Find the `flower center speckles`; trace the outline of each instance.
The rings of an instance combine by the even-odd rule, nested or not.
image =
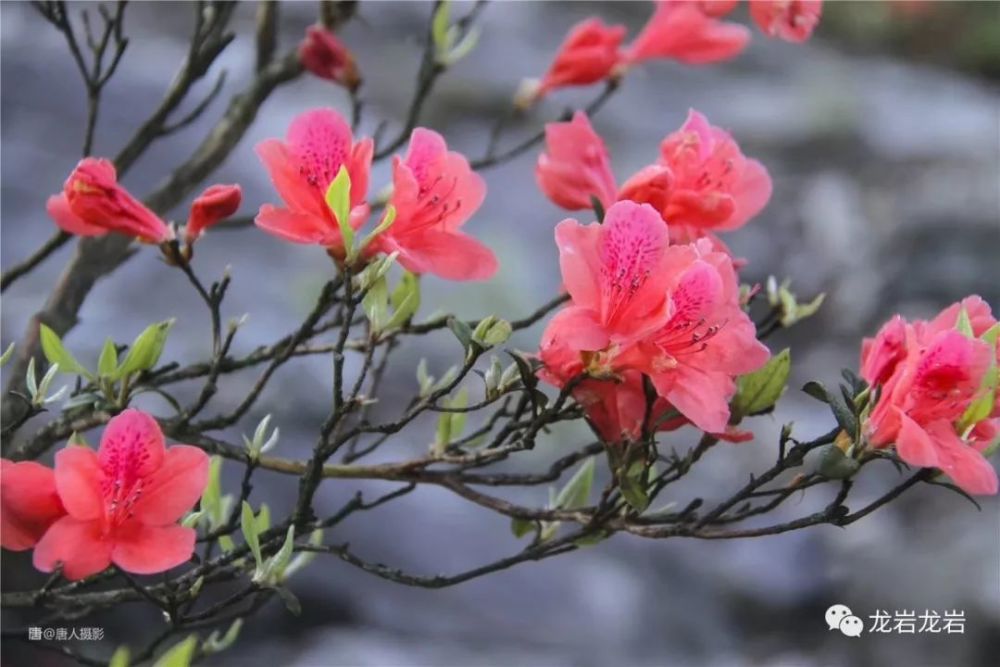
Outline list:
[[[696,320],[680,319],[670,322],[658,336],[655,343],[664,353],[662,359],[657,359],[655,363],[662,363],[667,364],[663,370],[671,368],[677,365],[677,357],[701,352],[708,348],[708,341],[718,334],[725,326],[725,321],[707,325],[705,318]]]

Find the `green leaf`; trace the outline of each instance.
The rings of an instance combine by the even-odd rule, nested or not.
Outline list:
[[[288,579],[297,572],[305,568],[316,556],[316,552],[308,551],[302,551],[297,553],[285,569],[284,578]],[[320,546],[323,542],[323,533],[322,529],[315,529],[311,534],[309,540],[309,544],[313,546]]]
[[[254,556],[258,569],[262,568],[262,559],[257,529],[256,518],[252,509],[248,502],[243,501],[241,515],[241,529],[246,542]]]
[[[222,460],[220,456],[212,456],[210,461],[208,481],[201,497],[199,508],[209,516],[212,529],[220,526],[224,519],[221,498],[221,484],[220,479]]]
[[[391,295],[390,299],[394,312],[386,328],[391,329],[401,326],[414,316],[420,304],[420,284],[417,276],[409,272],[405,272]]]
[[[538,379],[536,374],[529,361],[520,354],[508,350],[508,355],[512,358],[518,370],[522,382],[527,389],[534,389],[538,384]]]
[[[996,394],[1000,380],[1000,373],[994,356],[991,360],[990,366],[985,374],[978,391],[978,395],[969,405],[959,421],[958,427],[960,433],[970,428],[991,415],[995,405]]]
[[[296,616],[300,616],[302,612],[302,608],[298,599],[290,590],[283,586],[274,586],[273,588],[282,600],[289,612]]]
[[[111,338],[106,338],[105,342],[98,360],[98,374],[103,378],[114,380],[118,378],[117,372],[118,370],[118,357],[115,345]]]
[[[58,335],[43,322],[39,326],[41,346],[45,357],[50,363],[58,364],[62,372],[69,374],[79,374],[93,380],[93,375],[75,359],[73,355],[66,349]]]
[[[190,667],[197,645],[197,634],[192,634],[180,643],[176,644],[167,651],[154,663],[154,667]]]
[[[218,630],[213,630],[212,632],[202,645],[202,652],[206,654],[218,653],[227,649],[236,641],[242,628],[243,622],[243,618],[237,618],[230,626],[224,635],[220,637]]]
[[[386,278],[382,277],[375,281],[369,288],[362,300],[362,306],[366,316],[370,323],[373,332],[377,333],[383,330],[388,319],[388,290]]]
[[[351,179],[346,167],[342,165],[333,181],[329,186],[325,195],[325,200],[336,219],[343,239],[348,261],[353,260],[355,251],[353,247],[354,243],[354,231],[350,224],[350,215]]]
[[[858,461],[846,455],[842,449],[835,444],[830,444],[825,447],[818,466],[818,472],[823,476],[830,479],[846,479],[851,477],[859,470],[860,466]]]
[[[484,347],[488,348],[503,344],[509,339],[512,333],[512,327],[510,323],[503,319],[497,319],[481,338],[480,341]]]
[[[255,519],[256,532],[259,534],[264,532],[270,528],[271,522],[270,511],[268,506],[266,503],[262,503]]]
[[[453,65],[468,55],[477,45],[481,35],[481,31],[478,26],[471,26],[465,33],[461,39],[447,54],[444,59],[444,64],[449,66]],[[450,41],[454,42],[456,38],[449,34]]]
[[[513,518],[511,521],[511,531],[515,537],[519,539],[535,531],[536,526],[536,522],[532,520]]]
[[[593,483],[595,466],[593,457],[589,457],[580,467],[573,476],[560,491],[556,498],[556,507],[560,509],[575,509],[586,506],[590,492]]]
[[[25,385],[34,405],[38,393],[37,378],[35,363],[35,358],[32,356],[29,360],[25,376]],[[53,366],[58,367],[57,363]]]
[[[9,360],[12,356],[15,348],[15,343],[12,342],[3,353],[0,357],[0,367],[4,366]]]
[[[968,313],[964,306],[960,308],[957,318],[955,328],[967,338],[974,338],[974,335],[970,318]]]
[[[980,338],[993,346],[997,346],[998,339],[1000,339],[1000,323],[998,323],[993,325],[990,329],[986,330]]]
[[[649,506],[648,487],[648,471],[644,462],[640,460],[632,463],[624,474],[620,475],[619,484],[620,492],[628,504],[637,512],[642,513]]]
[[[447,319],[447,325],[462,345],[467,352],[471,349],[472,343],[473,333],[470,327],[463,321],[452,316]]]
[[[268,578],[276,582],[283,581],[285,571],[288,566],[293,554],[295,533],[294,526],[289,526],[288,530],[286,534],[286,538],[278,552],[271,558],[266,569]]]
[[[358,253],[362,252],[374,239],[392,226],[396,219],[396,209],[392,204],[388,204],[381,220],[374,230],[364,237],[360,243],[357,250]]]
[[[434,452],[438,455],[443,454],[451,442],[459,437],[464,430],[467,419],[467,412],[442,412],[439,417]],[[465,408],[468,404],[468,389],[462,388],[453,399],[444,405],[449,408]]]
[[[122,645],[117,648],[111,658],[108,667],[129,667],[130,661],[130,651],[126,645]]]
[[[128,351],[118,370],[118,377],[124,377],[133,373],[152,369],[158,361],[161,355],[169,333],[176,320],[170,319],[165,321],[148,326],[133,342]]]
[[[447,0],[442,0],[436,8],[432,19],[431,30],[431,34],[436,53],[440,61],[451,49],[451,42],[449,38],[450,12],[450,2]]]
[[[434,378],[428,374],[426,358],[421,358],[417,365],[416,376],[419,388],[419,397],[422,398],[430,394],[434,383]]]
[[[815,314],[825,301],[826,293],[820,293],[811,302],[804,304],[797,304],[796,313],[796,322],[803,320]]]
[[[773,407],[785,390],[790,371],[790,350],[786,349],[771,358],[765,366],[755,372],[739,377],[737,381],[738,390],[733,402],[733,410],[740,417],[752,415],[761,413]]]

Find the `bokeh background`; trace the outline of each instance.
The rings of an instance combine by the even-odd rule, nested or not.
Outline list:
[[[828,294],[819,315],[771,341],[773,349],[793,346],[794,379],[775,417],[756,419],[757,442],[717,448],[668,500],[718,496],[773,460],[780,423],[792,421],[802,438],[824,433],[832,422],[824,407],[795,390],[810,378],[834,384],[842,367],[856,367],[859,340],[895,312],[924,317],[969,293],[979,293],[998,310],[1000,295],[1000,5],[992,3],[829,3],[814,40],[802,46],[767,40],[759,32],[743,58],[698,69],[662,61],[636,70],[593,123],[609,145],[619,179],[653,159],[658,139],[681,124],[690,106],[732,132],[747,154],[764,161],[775,182],[774,196],[763,214],[726,240],[748,262],[746,281],[789,276],[800,295]],[[577,553],[523,566],[442,591],[410,589],[376,579],[333,559],[317,561],[292,584],[306,611],[296,619],[275,602],[248,623],[236,648],[209,663],[241,665],[859,665],[992,665],[1000,651],[1000,503],[984,498],[981,511],[945,489],[923,488],[845,530],[826,526],[763,539],[727,542],[649,541],[621,536]],[[84,117],[83,90],[62,39],[24,3],[2,4],[2,262],[6,267],[26,256],[53,233],[42,206],[78,159]],[[471,157],[482,154],[491,120],[505,107],[522,77],[541,73],[569,25],[590,14],[626,23],[633,34],[652,9],[648,3],[497,2],[485,10],[479,47],[443,78],[423,120]],[[496,249],[502,270],[485,286],[424,281],[424,315],[439,306],[471,318],[494,313],[514,319],[552,296],[559,284],[552,228],[563,216],[533,184],[534,151],[486,174],[490,196],[468,229]],[[519,550],[506,522],[440,490],[425,490],[338,527],[331,540],[348,541],[364,557],[423,574],[455,572]],[[332,268],[322,252],[282,243],[251,228],[212,233],[198,246],[197,269],[206,277],[230,268],[235,279],[223,312],[251,315],[234,348],[242,354],[287,332],[301,317]],[[92,292],[67,343],[84,359],[94,359],[106,334],[127,341],[151,321],[177,316],[166,355],[185,363],[208,355],[208,316],[182,277],[144,250]],[[148,2],[128,9],[129,53],[107,90],[94,152],[112,155],[159,99],[185,50],[194,10],[186,3]],[[429,3],[364,2],[342,37],[355,52],[366,79],[365,133],[387,118],[394,130],[412,90]],[[293,115],[317,105],[348,109],[342,90],[305,77],[274,94],[241,144],[211,180],[244,184],[246,215],[275,196],[251,146],[265,137],[282,136]],[[324,412],[330,374],[327,359],[290,362],[232,438],[270,411],[282,430],[281,455],[302,456]],[[876,610],[965,610],[964,635],[864,635],[856,640],[827,630],[822,612],[833,603],[844,603],[865,619]],[[69,245],[3,296],[2,345],[18,338],[72,253]],[[422,356],[439,375],[458,356],[457,344],[446,334],[420,341],[402,351],[381,403],[389,415],[415,388],[413,369]],[[197,142],[224,106],[219,100],[199,123],[155,146],[127,176],[127,187],[147,193]],[[236,91],[252,70],[252,2],[236,11],[239,36],[216,65],[230,70],[226,89]],[[109,638],[93,651],[136,642],[157,616],[137,608],[99,619]],[[532,131],[567,105],[586,102],[597,90],[556,94],[510,131],[507,142]],[[315,3],[283,3],[281,46],[292,46],[316,14]],[[291,480],[260,475],[254,497],[281,513],[295,497]],[[891,465],[866,467],[851,504],[857,506],[899,480]],[[22,555],[3,554],[4,590],[26,589],[40,583]],[[585,430],[562,429],[541,444],[531,467],[584,442]],[[378,455],[386,460],[423,452],[431,436],[417,430]],[[3,664],[65,665],[57,655],[19,653],[14,642],[4,642]],[[320,507],[332,511],[359,486],[332,481],[320,492]],[[219,409],[236,403],[255,373],[236,376],[216,398]],[[788,505],[781,518],[810,512],[830,499],[822,489]],[[541,331],[539,326],[514,338],[513,345],[531,351]],[[690,446],[693,435],[681,432],[667,441],[680,449]],[[545,488],[511,497],[544,504]],[[373,189],[389,181],[385,162],[375,169]]]

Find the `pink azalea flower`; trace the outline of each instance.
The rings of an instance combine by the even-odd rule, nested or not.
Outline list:
[[[568,86],[589,85],[610,77],[619,61],[619,49],[627,28],[621,25],[607,26],[599,18],[589,18],[573,26],[559,49],[551,65],[542,78],[535,93],[535,100],[555,89]]]
[[[466,158],[457,152],[448,151],[444,138],[432,130],[417,128],[412,133],[406,157],[395,156],[393,164],[393,192],[391,203],[396,209],[396,221],[369,246],[368,254],[399,252],[398,261],[406,269],[416,274],[431,273],[450,280],[483,280],[492,277],[498,267],[493,251],[459,230],[479,208],[485,197],[486,187],[482,178],[472,171]]]
[[[592,198],[596,198],[606,209],[616,200],[616,186],[608,152],[602,140],[593,129],[585,113],[577,110],[570,122],[549,123],[545,126],[546,152],[540,154],[536,169],[536,178],[540,188],[554,203],[567,210],[583,210],[592,208]]]
[[[702,113],[691,110],[684,125],[664,139],[660,148],[660,164],[670,169],[674,179],[673,186],[665,207],[659,211],[670,224],[677,240],[697,238],[711,232],[732,230],[740,227],[764,208],[770,198],[772,190],[771,180],[765,168],[757,161],[745,157],[737,144],[727,132],[710,124]]]
[[[651,204],[669,225],[672,241],[687,242],[708,236],[717,250],[729,252],[713,233],[739,228],[763,209],[770,198],[772,187],[768,172],[758,161],[745,157],[730,134],[709,124],[705,116],[691,109],[684,125],[663,140],[658,161],[633,174],[617,191],[607,149],[582,112],[577,112],[572,121],[546,124],[546,149],[538,158],[536,177],[541,190],[556,204],[568,210],[591,209],[594,197],[607,209],[616,199]]]
[[[656,9],[640,33],[625,50],[624,62],[634,63],[657,58],[673,59],[688,64],[708,64],[733,58],[745,48],[750,38],[750,31],[738,24],[725,22],[717,19],[733,8],[735,2],[700,2],[693,0],[658,0]]]
[[[67,513],[56,491],[54,475],[51,469],[31,461],[16,463],[3,458],[0,462],[0,534],[0,545],[7,550],[20,551],[32,548],[53,523]]]
[[[319,24],[307,27],[306,34],[299,47],[299,56],[304,68],[315,76],[340,84],[352,92],[361,85],[361,79],[353,56],[343,43],[329,30]]]
[[[135,237],[143,242],[160,244],[171,239],[171,230],[159,217],[131,195],[125,188],[118,184],[115,168],[109,160],[89,157],[80,161],[65,183],[63,192],[49,198],[46,205],[47,211],[59,227],[68,233],[83,236],[98,236],[112,231]]]
[[[893,445],[902,460],[914,466],[939,468],[969,494],[997,494],[998,481],[996,472],[980,453],[993,441],[997,432],[1000,401],[996,402],[989,414],[970,426],[968,433],[959,433],[956,427],[971,405],[989,389],[984,381],[987,373],[1000,356],[997,344],[978,337],[997,323],[980,297],[971,297],[958,304],[954,304],[930,322],[922,321],[909,322],[897,316],[884,325],[874,339],[866,339],[862,344],[861,376],[872,385],[881,387],[881,395],[864,426],[865,435],[872,447],[883,448]],[[959,312],[964,306],[973,325],[973,338],[955,329]]]
[[[750,13],[753,20],[768,37],[782,39],[790,42],[801,43],[809,39],[820,20],[822,9],[822,0],[750,0]]]
[[[196,198],[192,205],[189,219],[185,229],[185,242],[190,245],[198,239],[207,228],[233,215],[239,208],[242,198],[242,192],[239,185],[227,185],[217,184],[209,187]]]
[[[619,362],[639,369],[649,375],[658,393],[696,426],[707,433],[725,434],[730,416],[729,402],[736,390],[734,377],[762,368],[770,356],[769,350],[757,340],[755,326],[739,304],[739,285],[732,259],[727,253],[716,251],[708,240],[701,240],[693,244],[675,247],[684,252],[675,254],[668,287],[670,307],[668,321],[653,334],[622,354]]]
[[[162,572],[186,562],[194,551],[195,530],[176,523],[200,498],[208,479],[208,456],[196,447],[178,445],[166,448],[161,430],[153,417],[131,408],[112,419],[104,431],[99,450],[95,452],[85,447],[69,446],[56,454],[55,486],[68,514],[53,523],[35,547],[33,564],[41,571],[52,572],[61,562],[64,576],[69,580],[81,579],[104,570],[112,563],[129,572],[143,574]]]
[[[374,142],[369,137],[355,142],[348,124],[338,113],[330,109],[315,109],[301,114],[293,120],[285,142],[274,139],[265,140],[256,146],[257,154],[268,170],[275,187],[285,204],[284,209],[268,204],[262,205],[255,221],[256,225],[267,232],[291,242],[324,246],[335,257],[344,258],[344,245],[336,218],[325,200],[326,192],[343,165],[351,178],[351,209],[349,223],[355,230],[363,225],[368,215],[368,207],[365,202]]]
[[[703,431],[724,434],[729,418],[728,402],[735,391],[733,376],[759,369],[769,358],[769,350],[757,341],[754,325],[740,307],[738,284],[731,257],[713,250],[707,241],[686,245],[669,246],[669,233],[658,213],[650,205],[624,201],[609,207],[603,224],[583,226],[572,220],[563,221],[556,229],[562,275],[572,303],[553,318],[543,335],[540,356],[545,368],[540,377],[559,386],[581,373],[612,379],[631,369],[649,375],[660,397]]]

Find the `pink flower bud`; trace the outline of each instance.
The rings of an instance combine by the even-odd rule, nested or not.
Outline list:
[[[329,30],[319,25],[314,25],[307,28],[306,35],[299,47],[299,57],[305,69],[316,76],[342,85],[352,92],[361,85],[361,79],[353,56],[343,43]]]
[[[242,197],[240,185],[229,185],[217,184],[209,187],[196,198],[192,205],[189,220],[185,230],[185,240],[187,244],[193,244],[207,228],[232,215],[238,210]]]
[[[535,94],[535,100],[557,88],[578,85],[589,85],[610,77],[619,61],[619,48],[625,35],[625,27],[620,25],[607,26],[599,18],[591,18],[575,25],[570,31],[561,46],[548,70],[542,78]]]
[[[49,198],[47,205],[47,210],[60,228],[69,233],[86,236],[101,235],[112,231],[135,237],[144,242],[161,243],[171,239],[171,230],[158,216],[137,200],[124,188],[118,184],[115,169],[109,160],[94,158],[86,158],[80,161],[65,183],[63,193]]]

